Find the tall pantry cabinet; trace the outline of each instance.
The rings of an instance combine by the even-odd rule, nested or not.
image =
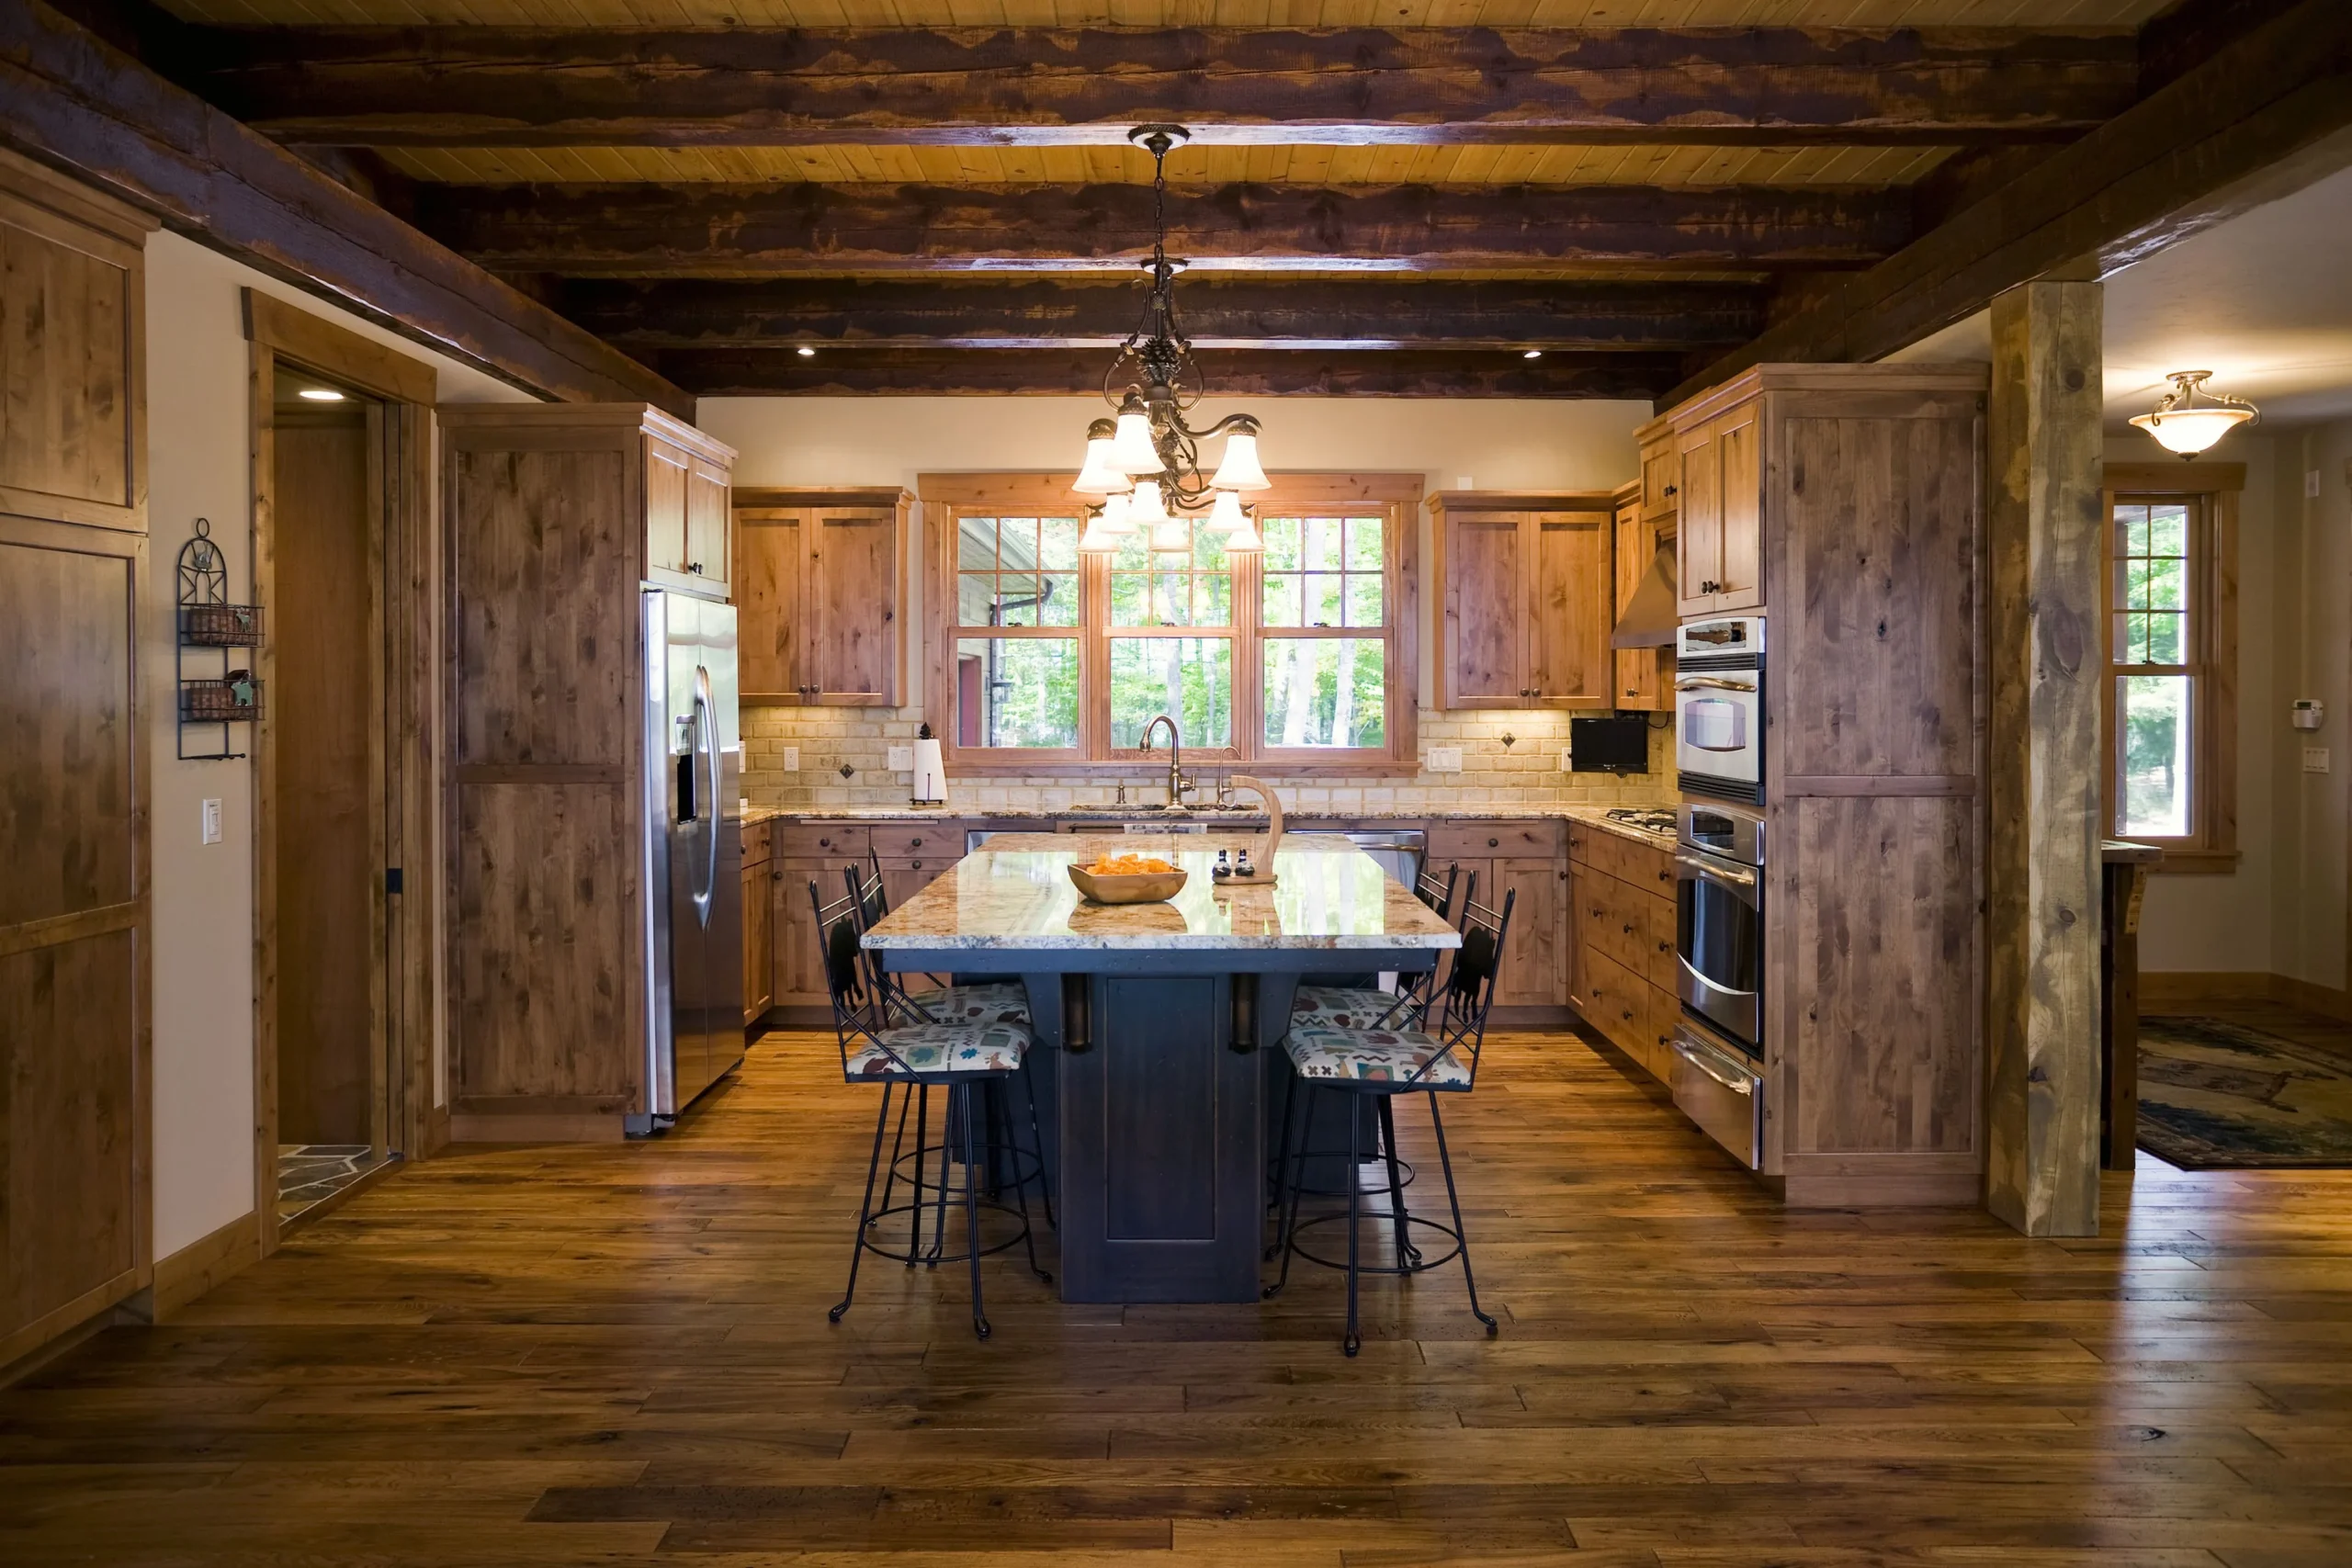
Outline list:
[[[143,1289],[153,1279],[149,1168],[151,996],[147,697],[139,685],[140,626],[158,614],[150,602],[143,371],[143,243],[153,221],[45,168],[0,152],[0,1367],[15,1360]]]
[[[621,1138],[624,1116],[644,1111],[641,920],[639,854],[644,704],[640,583],[724,595],[729,558],[727,487],[733,450],[643,404],[447,406],[439,411],[449,609],[447,622],[448,968],[452,1136],[457,1141]]]

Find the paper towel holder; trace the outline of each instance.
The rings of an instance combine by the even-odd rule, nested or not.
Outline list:
[[[910,803],[916,807],[944,806],[944,763],[941,744],[926,721],[920,727],[914,749],[913,790]]]

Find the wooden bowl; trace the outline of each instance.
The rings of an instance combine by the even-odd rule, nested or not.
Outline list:
[[[1102,904],[1136,904],[1165,901],[1182,889],[1187,882],[1189,874],[1180,868],[1170,872],[1096,876],[1074,863],[1067,868],[1071,880],[1084,897]]]

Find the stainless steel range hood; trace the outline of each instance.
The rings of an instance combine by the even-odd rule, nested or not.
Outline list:
[[[1676,581],[1676,561],[1672,547],[1660,547],[1612,632],[1611,646],[1619,649],[1674,646],[1679,625],[1679,598]]]

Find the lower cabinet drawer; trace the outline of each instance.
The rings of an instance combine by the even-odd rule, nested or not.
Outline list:
[[[1637,976],[1648,976],[1649,915],[1644,899],[1626,885],[1589,866],[1578,868],[1570,884],[1576,902],[1577,931],[1580,952],[1598,952]]]
[[[1450,862],[1506,858],[1542,858],[1556,856],[1560,842],[1560,826],[1555,820],[1538,820],[1434,821],[1428,829],[1427,863],[1441,868]]]
[[[1586,1020],[1613,1043],[1629,1052],[1645,1051],[1653,1032],[1649,986],[1610,958],[1588,948],[1584,953],[1583,988]]]
[[[778,856],[800,858],[858,857],[867,853],[870,846],[869,828],[861,824],[843,825],[828,823],[775,823],[774,852]]]

